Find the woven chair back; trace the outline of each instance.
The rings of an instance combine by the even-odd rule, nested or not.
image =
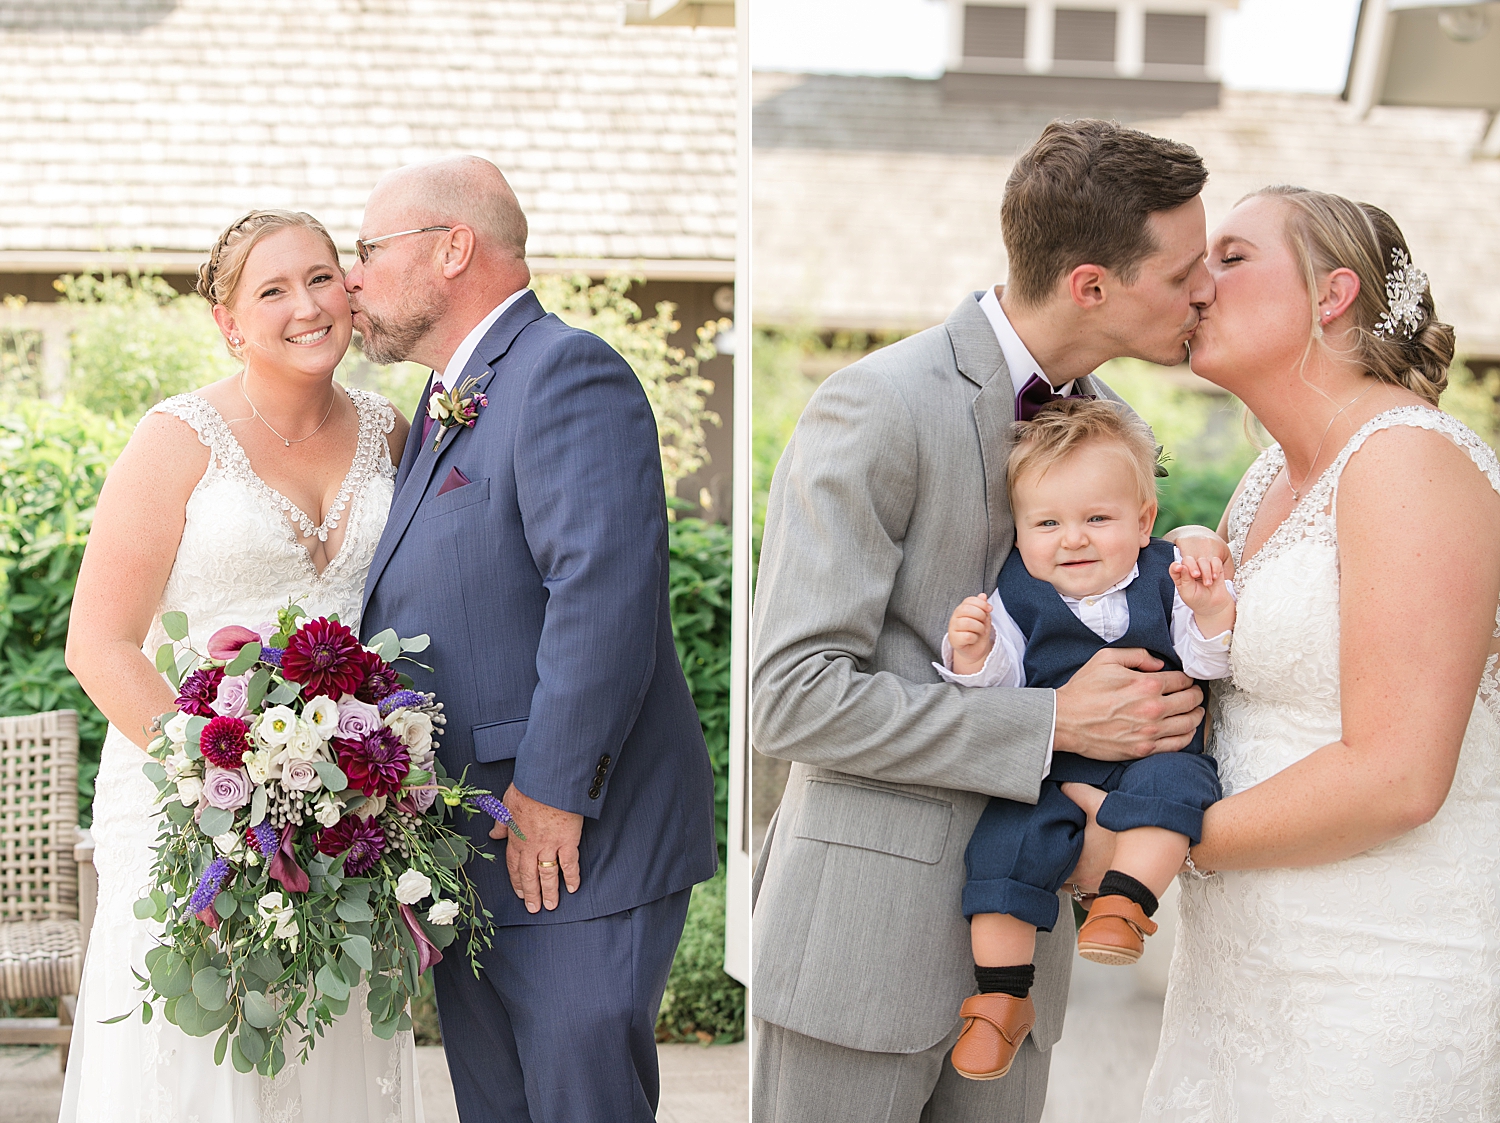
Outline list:
[[[0,718],[0,921],[29,921],[51,919],[78,919],[78,875],[73,853],[78,812],[77,792],[78,718],[76,711],[67,710]]]

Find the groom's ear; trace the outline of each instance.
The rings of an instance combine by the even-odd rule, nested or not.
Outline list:
[[[1068,294],[1075,306],[1085,310],[1092,310],[1104,302],[1105,298],[1104,286],[1109,272],[1102,267],[1092,264],[1082,264],[1074,268],[1069,274],[1066,281]]]
[[[442,272],[445,279],[454,280],[469,268],[473,261],[476,247],[476,241],[474,229],[466,224],[459,223],[453,226],[441,242],[439,248]]]

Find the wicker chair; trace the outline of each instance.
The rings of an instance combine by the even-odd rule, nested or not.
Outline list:
[[[57,1044],[65,1067],[87,930],[93,914],[80,918],[80,857],[92,860],[92,844],[77,831],[77,713],[65,710],[0,719],[0,999],[58,998],[58,1018],[0,1018],[0,1044]],[[86,883],[87,907],[93,904],[95,885]],[[89,864],[84,880],[93,872]]]

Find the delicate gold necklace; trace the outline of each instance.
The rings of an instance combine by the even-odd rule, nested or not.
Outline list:
[[[1360,400],[1379,384],[1373,381],[1370,386],[1341,408],[1334,414],[1324,432],[1316,449],[1307,474],[1304,478],[1303,484],[1304,488],[1311,477],[1316,466],[1318,457],[1329,433],[1335,421],[1349,408]],[[1289,464],[1284,464],[1284,469],[1287,475],[1288,485],[1294,497],[1294,502],[1300,502],[1300,493],[1299,488],[1292,484],[1291,480]]]
[[[285,437],[276,430],[258,411],[253,401],[249,398],[245,385],[245,371],[242,371],[240,377],[242,395],[251,407],[253,418],[259,419],[278,439],[282,439],[286,448],[309,439],[319,431],[327,421],[335,402],[337,393],[334,387],[330,384],[330,400],[322,420],[314,430],[302,438],[292,440]]]

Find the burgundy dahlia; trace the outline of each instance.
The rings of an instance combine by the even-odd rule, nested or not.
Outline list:
[[[211,763],[223,769],[241,769],[244,755],[251,750],[248,738],[248,725],[239,719],[223,716],[214,716],[202,731],[200,738],[200,745],[203,756]]]
[[[212,667],[196,671],[183,681],[176,702],[177,707],[182,713],[213,718],[216,713],[210,705],[216,698],[219,685],[226,675],[222,667]]]
[[[336,699],[345,694],[353,694],[362,686],[365,676],[363,650],[353,632],[343,624],[322,617],[308,622],[291,636],[281,657],[281,668],[286,679],[302,685],[304,699],[323,695]]]
[[[402,782],[410,769],[410,752],[396,734],[388,728],[381,727],[360,740],[337,738],[333,742],[337,751],[338,765],[348,778],[350,786],[371,797],[395,795],[399,790]]]
[[[363,650],[365,678],[363,683],[354,695],[358,700],[374,705],[401,688],[395,669],[376,653]]]
[[[374,818],[364,819],[357,814],[351,813],[341,818],[333,827],[322,830],[317,835],[316,846],[319,852],[335,857],[345,854],[344,871],[347,876],[359,876],[369,871],[380,858],[385,846],[384,834]]]

